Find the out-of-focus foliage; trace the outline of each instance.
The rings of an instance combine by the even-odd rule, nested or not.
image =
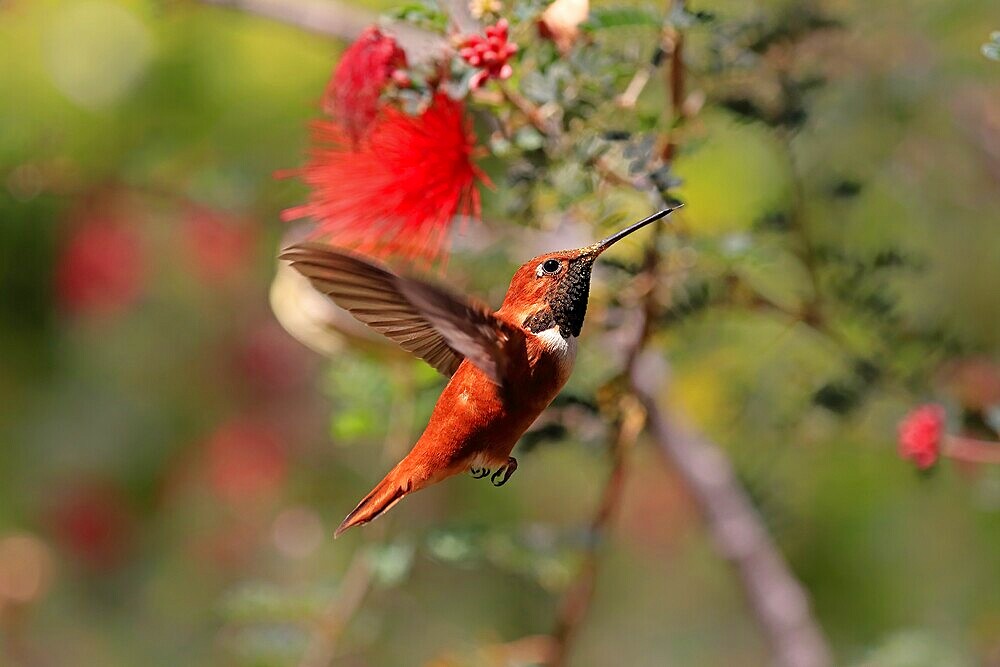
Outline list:
[[[982,51],[985,56],[994,60],[1000,60],[1000,31],[996,31],[991,33],[989,42],[983,45]]]
[[[373,591],[344,631],[341,664],[486,664],[486,646],[548,631],[558,595],[572,578],[605,471],[604,428],[594,394],[621,366],[615,355],[630,313],[620,304],[642,259],[639,241],[624,242],[598,271],[575,375],[543,425],[528,438],[516,479],[500,490],[462,477],[417,495],[380,522],[333,543],[331,529],[418,434],[444,381],[419,364],[348,349],[328,363],[297,344],[276,325],[266,303],[284,209],[304,201],[302,186],[273,174],[303,163],[307,129],[342,46],[268,21],[186,2],[143,0],[0,0],[0,559],[0,646],[10,664],[294,665],[309,645],[314,622],[342,586],[356,552],[373,574]],[[511,36],[523,47],[511,83],[536,105],[558,105],[569,141],[554,148],[529,124],[505,138],[480,117],[477,130],[494,155],[481,161],[498,187],[485,193],[484,223],[458,236],[447,279],[498,304],[513,266],[536,251],[579,245],[649,211],[645,195],[602,186],[592,167],[597,157],[687,203],[673,233],[662,237],[665,310],[654,340],[671,365],[672,402],[726,448],[828,631],[841,665],[988,665],[1000,652],[1000,481],[996,468],[949,464],[922,476],[896,457],[895,423],[914,403],[932,398],[947,405],[954,429],[995,438],[1000,320],[1000,72],[982,43],[997,15],[992,0],[917,0],[905,3],[704,0],[674,15],[650,3],[597,4],[578,47],[563,58],[525,22]],[[727,566],[714,551],[678,479],[646,448],[638,448],[574,665],[766,664],[768,658]],[[687,87],[698,112],[678,130],[680,152],[666,170],[654,160],[667,98],[659,68],[627,116],[613,106],[637,69],[653,60],[663,18],[686,33]],[[439,15],[412,6],[401,15],[440,25]]]

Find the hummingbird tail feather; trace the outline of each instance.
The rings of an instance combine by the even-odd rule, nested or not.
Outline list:
[[[391,472],[370,492],[344,520],[336,530],[334,534],[335,539],[350,528],[368,523],[387,511],[412,490],[412,481],[408,479],[400,479],[398,467]]]

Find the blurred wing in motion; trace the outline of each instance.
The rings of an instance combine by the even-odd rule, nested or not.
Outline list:
[[[451,376],[466,357],[495,383],[502,386],[505,369],[506,347],[523,336],[520,331],[495,317],[486,306],[420,280],[400,277],[368,258],[320,243],[309,242],[292,245],[279,256],[311,281],[312,285],[362,322],[389,338],[445,375]]]

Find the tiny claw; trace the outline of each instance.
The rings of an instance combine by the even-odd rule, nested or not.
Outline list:
[[[487,476],[491,472],[489,468],[481,468],[483,469],[475,468],[470,468],[470,473],[474,479],[481,479]]]
[[[507,464],[498,468],[491,478],[491,481],[495,487],[501,487],[507,482],[516,470],[518,466],[516,459],[513,457],[509,457]],[[497,477],[501,477],[498,482]]]

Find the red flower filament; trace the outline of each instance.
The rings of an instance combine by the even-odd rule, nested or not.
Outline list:
[[[439,93],[420,116],[411,116],[393,107],[385,107],[362,141],[354,143],[347,129],[337,122],[319,121],[313,125],[314,148],[311,160],[299,173],[313,191],[309,203],[284,211],[283,218],[287,221],[310,217],[318,221],[318,232],[335,243],[373,254],[387,255],[391,254],[432,259],[440,255],[449,228],[456,215],[479,217],[480,200],[475,181],[486,179],[472,161],[476,142],[462,104]]]
[[[393,37],[384,34],[376,26],[371,26],[344,52],[324,95],[324,110],[341,124],[353,141],[358,141],[378,115],[380,96],[390,79],[403,87],[407,79],[405,72],[407,61],[405,53]]]

